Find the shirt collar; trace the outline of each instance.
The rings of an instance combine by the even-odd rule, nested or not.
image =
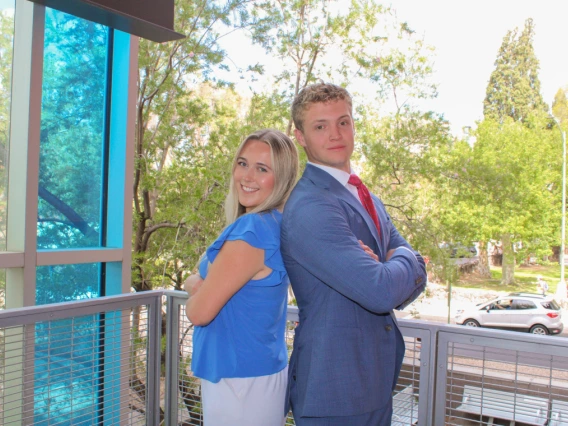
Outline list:
[[[332,167],[313,163],[308,161],[307,163],[324,171],[331,175],[334,178],[343,186],[347,186],[350,174],[342,170]]]

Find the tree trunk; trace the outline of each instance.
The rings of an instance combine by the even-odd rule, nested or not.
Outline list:
[[[483,241],[479,241],[478,246],[478,253],[479,261],[476,269],[478,274],[482,277],[487,278],[491,278],[491,272],[489,266],[487,246],[487,242]]]
[[[503,234],[501,239],[502,243],[503,252],[502,269],[502,285],[511,285],[515,283],[514,278],[515,259],[510,237],[511,236],[507,234]]]

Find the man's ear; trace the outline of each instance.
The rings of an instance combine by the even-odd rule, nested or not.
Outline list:
[[[302,132],[302,131],[296,128],[295,130],[294,128],[294,134],[296,139],[301,146],[305,148],[306,146],[303,133]]]

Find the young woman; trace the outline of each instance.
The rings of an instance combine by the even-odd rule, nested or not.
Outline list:
[[[287,295],[289,281],[280,252],[280,235],[281,211],[296,181],[298,170],[298,152],[293,142],[283,133],[273,130],[262,130],[249,135],[238,148],[233,164],[231,183],[225,206],[228,226],[207,250],[199,265],[199,274],[192,275],[184,285],[190,295],[186,307],[186,314],[194,325],[192,366],[193,374],[201,379],[204,426],[282,426],[285,421],[284,405],[287,380],[287,350],[285,342]]]

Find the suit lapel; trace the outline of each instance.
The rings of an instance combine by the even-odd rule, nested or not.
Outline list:
[[[340,199],[347,203],[362,216],[373,236],[380,251],[381,249],[381,244],[377,229],[370,216],[359,200],[357,200],[349,190],[343,186],[332,176],[323,170],[308,164],[306,168],[303,176],[312,181],[316,186],[330,191]],[[377,211],[379,210],[375,203]]]

